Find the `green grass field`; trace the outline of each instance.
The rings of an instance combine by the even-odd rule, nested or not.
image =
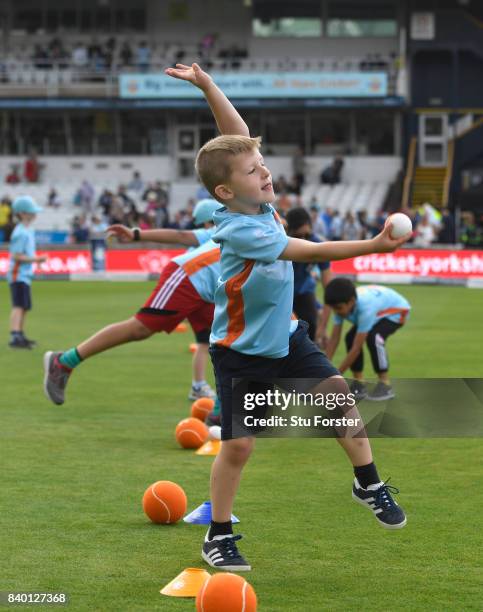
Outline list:
[[[42,357],[44,350],[69,348],[104,325],[128,317],[143,302],[152,284],[39,282],[34,285],[34,310],[27,326],[28,335],[38,340],[40,346],[30,353],[7,349],[8,285],[0,284],[2,321],[0,458],[2,479],[0,590],[68,592],[71,610],[129,611],[140,610],[194,610],[194,601],[163,597],[158,590],[186,567],[203,567],[199,552],[205,528],[191,525],[155,526],[144,517],[140,501],[146,486],[159,479],[176,480],[186,490],[190,510],[207,499],[211,459],[177,448],[173,434],[176,423],[188,413],[191,333],[164,335],[103,354],[79,366],[69,385],[67,404],[55,408],[42,395]],[[483,609],[482,563],[483,452],[481,439],[377,439],[373,444],[378,470],[402,490],[398,499],[408,514],[408,527],[392,533],[382,529],[370,514],[351,500],[352,469],[334,440],[260,440],[246,469],[234,511],[241,521],[237,531],[243,533],[242,550],[255,569],[246,576],[257,591],[260,611],[462,611]],[[482,292],[462,288],[400,287],[414,307],[408,326],[389,340],[393,377],[481,377],[483,352]]]

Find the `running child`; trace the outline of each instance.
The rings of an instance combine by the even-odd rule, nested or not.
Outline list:
[[[33,264],[45,262],[48,257],[36,255],[35,233],[32,226],[36,216],[43,209],[29,196],[20,196],[12,203],[12,212],[20,221],[16,226],[11,236],[9,249],[10,253],[10,260],[7,278],[10,287],[12,306],[10,317],[10,336],[9,347],[16,349],[31,349],[36,345],[35,341],[27,338],[24,333],[25,318],[27,313],[32,309],[31,285],[34,274]]]
[[[342,373],[350,369],[355,380],[350,390],[360,399],[366,398],[375,401],[389,400],[395,396],[389,380],[389,362],[386,347],[387,338],[403,327],[410,311],[410,304],[404,297],[394,290],[383,286],[371,285],[356,287],[351,280],[343,278],[335,278],[325,288],[325,302],[335,313],[332,332],[327,349],[327,357],[332,358],[339,344],[344,320],[350,321],[353,325],[345,337],[347,354],[338,369]],[[379,380],[373,391],[368,395],[363,374],[364,363],[363,348],[365,342],[370,354],[373,368]]]
[[[212,214],[221,205],[214,200],[205,200],[198,203],[193,213],[195,225],[206,225],[198,230],[180,230],[168,229],[148,230],[132,229],[119,225],[112,226],[107,230],[124,242],[140,241],[181,244],[188,246],[197,247],[172,259],[163,270],[157,285],[149,298],[136,315],[124,321],[107,326],[80,344],[64,352],[47,352],[44,356],[44,391],[49,400],[59,405],[65,402],[65,389],[72,371],[83,361],[105,351],[129,342],[144,340],[159,332],[171,333],[181,321],[187,318],[196,336],[198,347],[193,359],[193,378],[189,399],[215,396],[214,392],[204,378],[208,353],[208,342],[213,316],[214,293],[220,270],[219,264],[220,254],[219,246],[210,239],[213,232]]]
[[[202,547],[202,558],[214,568],[230,571],[246,571],[252,568],[237,549],[241,535],[233,535],[231,515],[243,468],[254,447],[254,437],[232,438],[232,378],[306,378],[329,379],[343,392],[348,393],[347,385],[337,369],[307,336],[307,323],[291,319],[293,300],[293,261],[310,263],[342,259],[377,252],[392,252],[410,237],[395,240],[390,237],[390,224],[374,239],[362,241],[315,243],[287,236],[271,203],[275,200],[271,175],[259,151],[260,139],[250,137],[248,128],[236,110],[210,77],[196,64],[189,66],[178,64],[176,68],[166,69],[166,74],[190,82],[202,90],[222,135],[208,142],[200,149],[196,161],[198,175],[210,194],[225,206],[213,215],[216,228],[213,238],[221,247],[221,274],[215,296],[215,313],[210,342],[218,395],[221,403],[222,447],[212,465],[211,484],[212,520]],[[363,437],[337,438],[353,465],[355,478],[352,489],[353,498],[371,510],[381,525],[392,530],[406,525],[405,514],[392,498],[390,487],[380,479],[373,459],[369,440]]]

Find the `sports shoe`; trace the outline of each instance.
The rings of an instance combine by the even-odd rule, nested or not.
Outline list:
[[[391,386],[381,382],[378,382],[376,386],[373,391],[367,394],[367,399],[371,401],[383,401],[391,399],[395,397],[395,394]]]
[[[200,387],[196,388],[193,385],[187,399],[192,400],[196,400],[202,398],[206,398],[216,399],[216,393],[207,382]]]
[[[391,495],[399,493],[398,489],[387,484],[388,481],[369,486],[367,489],[363,489],[355,477],[352,492],[352,496],[354,500],[368,508],[373,512],[378,522],[384,527],[388,529],[398,529],[402,528],[406,525],[407,521],[405,514],[401,507],[395,502]]]
[[[211,540],[205,539],[202,550],[202,557],[204,561],[214,568],[227,571],[250,571],[251,567],[247,562],[240,554],[235,543],[243,537],[241,535],[231,536],[216,536]]]
[[[354,380],[350,385],[349,389],[354,396],[356,402],[363,400],[367,397],[367,389],[366,384],[357,380]]]
[[[32,348],[36,346],[37,346],[37,342],[34,340],[30,339],[25,336],[22,337],[30,344]]]
[[[16,337],[15,339],[11,340],[8,344],[9,347],[15,349],[28,349],[28,350],[32,349],[32,345],[26,338],[22,337]]]
[[[43,360],[44,366],[44,392],[47,398],[57,405],[63,404],[65,400],[65,389],[72,370],[60,363],[59,358],[62,354],[62,352],[50,352],[45,353]]]

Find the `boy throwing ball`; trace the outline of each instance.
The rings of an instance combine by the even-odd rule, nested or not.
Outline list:
[[[233,536],[231,514],[242,471],[254,447],[253,436],[232,438],[232,378],[261,379],[292,378],[328,380],[346,395],[350,391],[340,373],[307,335],[308,326],[304,321],[291,320],[294,283],[292,262],[313,263],[343,259],[375,252],[392,252],[409,238],[393,239],[390,235],[390,224],[374,239],[362,241],[317,243],[287,236],[278,216],[270,203],[275,200],[271,175],[259,150],[260,139],[250,137],[247,125],[223,93],[198,65],[178,65],[165,71],[168,75],[188,81],[201,89],[210,106],[222,135],[207,142],[198,153],[196,167],[199,177],[212,196],[225,206],[213,215],[216,228],[213,238],[221,247],[221,274],[215,294],[215,312],[210,342],[218,395],[221,403],[222,447],[212,466],[211,483],[212,521],[202,548],[202,558],[214,568],[230,571],[246,571],[252,568],[238,550],[239,535]],[[406,515],[393,499],[390,491],[398,492],[381,481],[374,463],[369,440],[365,437],[339,437],[338,441],[352,463],[355,476],[352,491],[353,498],[371,510],[381,525],[392,530],[406,525]]]

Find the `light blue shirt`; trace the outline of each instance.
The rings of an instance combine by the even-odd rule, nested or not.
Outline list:
[[[353,310],[346,318],[356,326],[359,333],[368,333],[376,323],[383,318],[387,318],[396,323],[403,324],[407,318],[411,307],[408,301],[401,295],[391,288],[375,285],[367,285],[356,288],[357,298],[355,306]],[[334,317],[334,324],[341,325],[344,319],[336,314]]]
[[[210,303],[214,303],[215,299],[215,291],[220,273],[220,250],[219,245],[215,244],[212,240],[207,240],[200,246],[190,250],[181,255],[174,257],[173,261],[183,269],[194,287],[203,300]]]
[[[10,255],[9,270],[7,274],[7,279],[9,283],[16,282],[23,282],[30,285],[34,276],[33,267],[33,263],[24,263],[18,262],[13,259],[13,255],[18,254],[26,255],[29,257],[35,257],[36,253],[35,234],[32,228],[19,223],[15,228],[11,236],[9,251]]]
[[[288,238],[276,212],[270,204],[263,204],[259,215],[247,215],[230,212],[226,207],[215,211],[213,218],[217,228],[212,239],[221,245],[221,275],[215,295],[215,313],[210,342],[230,348],[241,353],[280,359],[288,354],[290,334],[297,328],[297,320],[291,320],[294,282],[292,262],[278,259],[288,244]]]
[[[192,230],[194,235],[198,242],[198,246],[203,244],[207,241],[210,240],[215,231],[215,227],[207,229],[203,228],[201,228]]]

